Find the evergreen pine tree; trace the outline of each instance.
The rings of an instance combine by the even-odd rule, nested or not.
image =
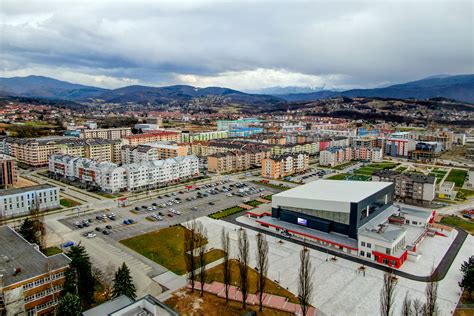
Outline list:
[[[81,313],[81,302],[79,297],[80,296],[69,293],[67,293],[60,299],[57,310],[58,315],[65,316],[79,316]]]
[[[22,223],[18,231],[19,234],[26,240],[31,243],[39,244],[37,243],[39,243],[35,228],[34,222],[28,218],[26,218]]]
[[[95,280],[92,273],[92,267],[90,259],[83,246],[80,245],[76,246],[72,246],[70,250],[67,255],[71,258],[70,269],[73,269],[77,275],[77,293],[80,298],[83,309],[85,309],[91,305],[94,301],[94,292]]]
[[[113,298],[117,297],[121,295],[125,295],[133,299],[137,298],[136,297],[136,289],[132,278],[130,274],[130,270],[124,262],[119,268],[115,274],[113,290]]]

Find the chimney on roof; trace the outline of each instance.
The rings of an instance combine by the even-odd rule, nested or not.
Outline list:
[[[20,272],[21,274],[21,269],[22,268],[16,267],[13,272],[13,276],[15,276],[19,274]]]

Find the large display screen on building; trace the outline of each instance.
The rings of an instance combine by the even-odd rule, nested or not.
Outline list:
[[[297,218],[297,224],[305,226],[307,226],[307,220],[302,218]]]

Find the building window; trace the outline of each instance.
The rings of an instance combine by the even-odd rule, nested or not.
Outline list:
[[[365,247],[365,242],[362,241],[361,244],[362,247]]]
[[[389,261],[387,260],[389,259],[383,258],[382,262],[384,263],[382,264],[388,264]]]
[[[365,252],[364,251],[360,251],[360,255],[363,256],[365,256]]]
[[[371,258],[371,253],[367,252],[366,254],[367,258]]]
[[[368,243],[366,244],[367,248],[371,248],[371,243]]]

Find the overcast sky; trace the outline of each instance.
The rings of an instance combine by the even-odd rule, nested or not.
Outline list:
[[[304,86],[334,88],[371,87],[413,80],[437,74],[459,74],[474,73],[474,9],[472,0],[407,0],[389,1],[383,0],[361,1],[320,0],[302,1],[295,0],[215,1],[152,1],[84,0],[78,1],[0,0],[0,77],[43,75],[72,82],[112,88],[133,84],[155,85],[188,84],[198,86],[222,86],[244,90],[275,86]]]

